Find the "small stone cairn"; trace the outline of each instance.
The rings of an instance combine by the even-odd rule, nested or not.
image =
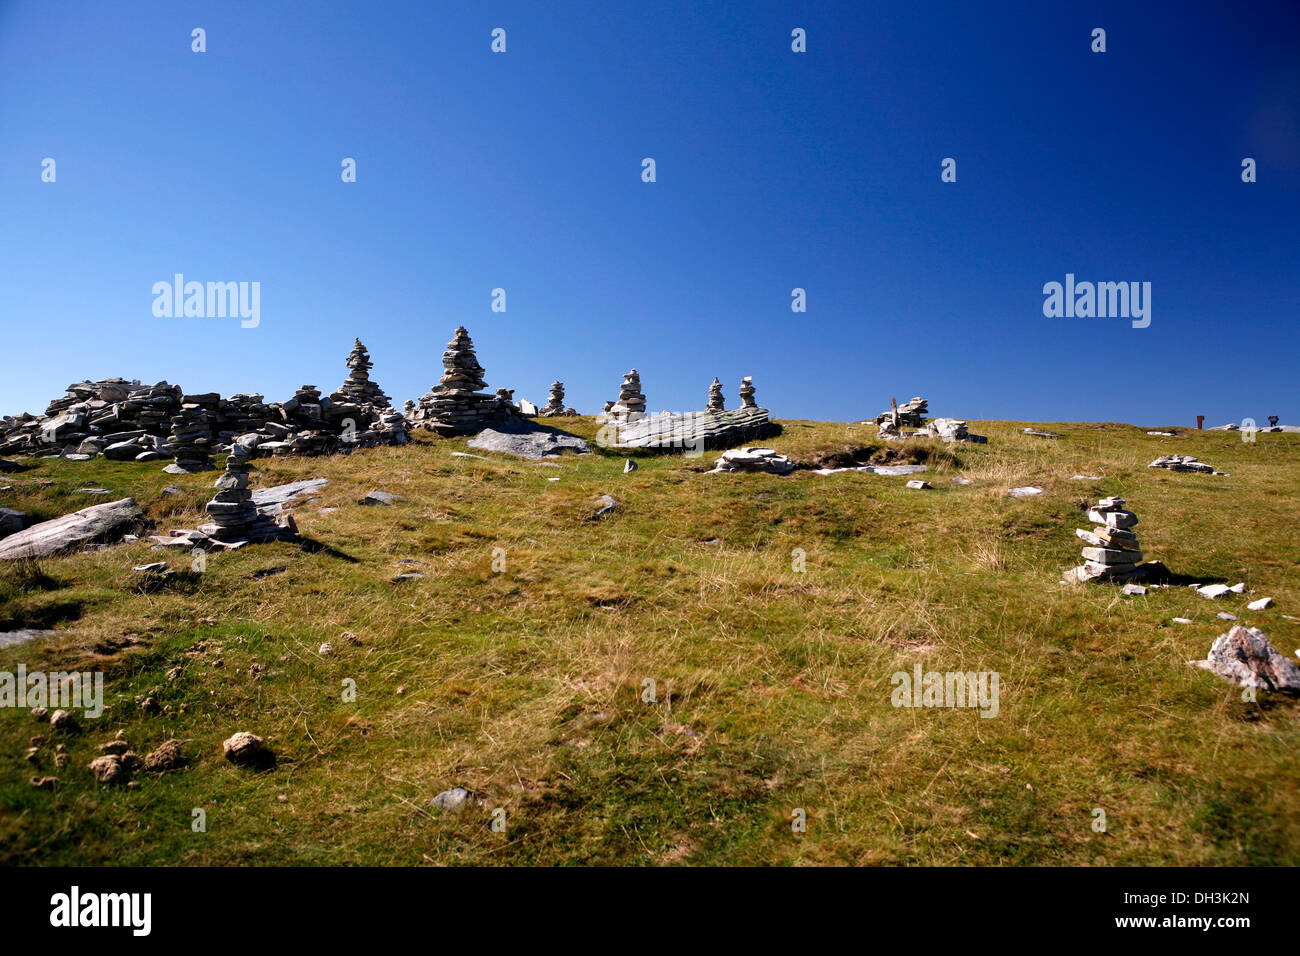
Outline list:
[[[563,382],[556,380],[551,384],[547,405],[542,408],[539,413],[540,417],[565,417],[578,415],[575,409],[565,406],[565,387]]]
[[[211,522],[198,528],[203,535],[227,544],[239,541],[291,540],[297,537],[296,530],[290,525],[281,525],[258,511],[249,488],[249,472],[254,469],[250,463],[252,444],[236,441],[227,459],[224,473],[213,483],[218,492],[204,508]]]
[[[163,469],[168,474],[187,474],[215,470],[215,465],[210,455],[210,449],[213,442],[212,417],[208,410],[198,405],[184,405],[172,419],[171,430],[167,446],[174,456],[174,462]]]
[[[390,401],[378,384],[370,380],[369,373],[373,367],[368,352],[358,337],[346,361],[349,371],[348,378],[330,398],[336,402],[349,402],[384,410],[390,406]]]
[[[1144,557],[1135,533],[1132,529],[1139,522],[1136,514],[1125,509],[1126,500],[1116,497],[1101,498],[1087,513],[1088,519],[1097,526],[1090,530],[1077,528],[1076,535],[1086,543],[1082,553],[1085,563],[1066,572],[1065,579],[1072,583],[1083,583],[1099,579],[1116,580],[1130,580],[1144,576],[1152,569],[1150,565],[1138,566]]]

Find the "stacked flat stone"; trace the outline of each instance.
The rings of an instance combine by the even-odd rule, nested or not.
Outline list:
[[[918,396],[897,407],[897,416],[893,408],[882,413],[875,418],[875,424],[880,425],[891,422],[898,427],[912,427],[919,428],[923,426],[925,417],[928,413],[928,400]]]
[[[1127,580],[1142,576],[1146,573],[1147,566],[1140,566],[1143,557],[1137,537],[1132,529],[1138,522],[1138,517],[1131,511],[1125,510],[1125,500],[1117,497],[1102,498],[1087,513],[1088,519],[1096,525],[1090,530],[1077,528],[1076,535],[1086,543],[1081,552],[1085,563],[1066,572],[1066,581],[1081,583],[1100,579],[1111,580]]]
[[[66,396],[51,402],[42,417],[24,414],[7,419],[3,435],[0,439],[0,453],[17,453],[45,457],[68,454],[101,455],[109,445],[119,444],[114,456],[119,460],[131,460],[145,453],[144,461],[150,459],[169,432],[171,417],[180,409],[181,389],[164,382],[144,386],[137,380],[109,379],[99,382],[83,382],[68,386]]]
[[[759,408],[756,401],[755,394],[755,389],[751,376],[746,376],[742,378],[739,390],[739,396],[741,400],[741,411],[746,411]]]
[[[1196,472],[1213,474],[1217,472],[1214,467],[1191,456],[1172,455],[1159,457],[1148,465],[1149,468],[1161,468],[1177,472]]]
[[[200,526],[199,532],[220,542],[249,541],[262,541],[295,537],[291,528],[280,525],[257,510],[249,484],[249,471],[254,470],[250,462],[257,436],[249,436],[236,440],[226,461],[225,470],[214,484],[218,494],[204,507],[211,523]]]
[[[607,406],[606,413],[613,418],[623,420],[645,417],[646,401],[645,396],[641,391],[641,380],[638,372],[634,367],[624,377],[620,389],[618,400],[611,405]]]
[[[477,360],[472,340],[463,326],[457,328],[442,357],[444,372],[438,384],[420,400],[411,417],[414,424],[445,436],[477,433],[493,421],[499,423],[522,420],[522,416],[510,399],[480,391],[487,388],[483,369]]]
[[[721,412],[725,410],[725,402],[722,385],[716,376],[709,388],[708,399],[706,406],[706,411],[711,412]]]
[[[542,408],[538,414],[542,417],[564,417],[577,415],[576,410],[565,405],[565,387],[563,382],[557,380],[551,385],[547,405]]]
[[[373,365],[366,349],[359,339],[354,339],[354,344],[346,363],[349,369],[348,378],[331,397],[335,402],[349,402],[377,408],[387,408],[390,404],[389,399],[379,386],[369,378],[369,372]]]
[[[210,455],[213,437],[211,412],[199,405],[183,405],[181,409],[172,419],[171,432],[167,446],[174,459],[173,463],[165,467],[164,471],[171,474],[187,474],[213,470],[215,466]]]

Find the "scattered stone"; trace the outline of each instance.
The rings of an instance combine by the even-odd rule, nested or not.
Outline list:
[[[1170,455],[1159,457],[1148,465],[1149,468],[1161,468],[1177,472],[1185,472],[1216,473],[1214,467],[1191,456]]]
[[[516,455],[524,458],[534,460],[568,451],[578,454],[590,453],[590,446],[580,438],[555,429],[528,422],[511,425],[502,425],[484,429],[466,444],[477,449]]]
[[[1054,439],[1063,437],[1060,435],[1061,434],[1038,430],[1031,428],[1024,428],[1021,433],[1031,436]]]
[[[1213,600],[1221,598],[1232,592],[1232,588],[1223,584],[1212,584],[1197,588],[1196,593],[1201,597]]]
[[[1226,612],[1218,612],[1216,616],[1220,619],[1230,621],[1235,621],[1239,619],[1236,616],[1230,613]]]
[[[1258,611],[1266,609],[1274,603],[1272,597],[1265,597],[1248,603],[1247,609],[1253,611]]]
[[[1175,623],[1184,624],[1190,624],[1194,622],[1190,619],[1180,617],[1176,617],[1171,620]]]
[[[448,811],[459,811],[472,799],[472,793],[464,787],[457,787],[437,794],[430,802],[437,809]]]
[[[412,572],[408,572],[397,575],[393,579],[393,583],[401,583],[407,581],[419,579],[423,579],[425,575],[421,573]]]
[[[160,573],[166,571],[168,567],[168,562],[164,561],[160,561],[138,566],[132,568],[133,572],[147,574],[151,574]]]
[[[598,496],[595,500],[595,510],[592,516],[593,519],[599,519],[604,517],[613,512],[617,506],[617,501],[611,495],[605,494]]]
[[[1190,662],[1240,686],[1295,695],[1300,693],[1300,669],[1275,649],[1261,630],[1237,625],[1215,640],[1205,660]]]
[[[1146,431],[1147,436],[1166,437],[1176,437],[1175,432],[1163,431]]]
[[[1024,486],[1010,489],[1006,492],[1009,496],[1018,498],[1035,496],[1043,494],[1043,489],[1035,486]]]
[[[372,491],[358,501],[359,504],[365,506],[377,506],[382,505],[386,506],[394,504],[402,496],[382,491]]]
[[[639,466],[633,459],[625,459],[623,471],[626,474],[638,470]]]
[[[274,753],[267,747],[263,738],[249,732],[237,732],[222,743],[224,755],[228,761],[237,765],[259,768],[266,767],[274,764]]]
[[[974,484],[973,480],[963,476],[957,476],[952,479],[952,483],[961,486],[968,486]]]
[[[454,457],[467,458],[486,461],[490,460],[485,457],[463,452],[452,452],[450,456]]]
[[[71,714],[67,711],[62,709],[57,709],[50,714],[49,721],[51,727],[57,730],[71,730],[74,726],[74,721]]]
[[[917,490],[931,489],[932,485],[928,482],[923,480],[916,479],[907,481],[905,487]]]
[[[794,470],[794,462],[785,456],[777,454],[774,449],[762,447],[745,447],[726,451],[717,460],[713,469],[709,473],[760,472],[785,475]]]
[[[966,421],[948,418],[937,418],[930,421],[925,427],[924,432],[920,433],[926,437],[935,437],[947,442],[962,442],[986,444],[988,441],[987,437],[969,433]]]
[[[332,643],[328,642],[323,642],[318,649],[318,654],[323,657],[331,655],[334,651],[334,647]]]
[[[125,783],[129,777],[129,773],[123,765],[121,757],[115,754],[110,754],[96,758],[89,763],[88,768],[99,783],[107,785]]]
[[[98,746],[97,749],[102,753],[120,756],[124,754],[130,749],[128,743],[124,740],[119,738],[107,742]]]
[[[280,514],[292,504],[298,504],[295,500],[300,496],[314,494],[330,482],[325,478],[311,478],[252,491],[252,500],[259,512],[268,515]]]
[[[521,399],[518,404],[521,414],[528,417],[537,417],[540,413],[540,409],[533,403],[526,399]]]
[[[1142,596],[1148,594],[1148,589],[1141,585],[1129,583],[1125,585],[1122,590],[1122,594],[1133,596]]]
[[[1075,480],[1098,481],[1102,480],[1102,476],[1073,475],[1070,480]]]
[[[132,497],[92,506],[64,516],[39,523],[0,539],[0,560],[9,560],[50,557],[90,544],[115,540],[136,526],[143,524],[143,512]]]

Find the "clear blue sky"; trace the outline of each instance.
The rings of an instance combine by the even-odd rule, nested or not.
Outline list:
[[[754,375],[760,401],[779,417],[854,420],[921,393],[935,414],[974,418],[1195,423],[1278,416],[1299,423],[1300,213],[1300,5],[1293,3],[648,3],[34,2],[0,1],[0,316],[4,317],[0,412],[39,411],[70,382],[116,375],[285,400],[300,383],[337,388],[354,335],[371,349],[375,378],[397,402],[429,390],[454,326],[468,326],[490,384],[542,403],[552,378],[568,383],[570,403],[589,414],[615,396],[623,371],[639,368],[651,410],[702,408],[715,374],[733,406],[740,376]],[[1044,318],[1042,285],[1070,272],[1082,280],[1152,282],[1152,325],[1141,330],[1122,319]],[[194,280],[261,282],[261,325],[245,330],[235,318],[154,318],[151,286],[179,272]],[[807,313],[791,313],[791,288],[807,289]],[[490,52],[492,28],[507,29],[507,53]],[[1107,53],[1090,52],[1092,28],[1107,29]],[[940,182],[942,158],[957,159],[957,183]],[[342,158],[356,158],[358,182],[340,182]],[[792,28],[807,30],[807,54],[790,51]],[[1240,181],[1245,156],[1258,161],[1258,183]],[[642,157],[657,160],[657,183],[641,182]],[[206,29],[207,53],[191,52],[192,28]],[[56,159],[57,182],[41,182],[42,158]],[[507,312],[490,310],[494,287],[507,290]]]

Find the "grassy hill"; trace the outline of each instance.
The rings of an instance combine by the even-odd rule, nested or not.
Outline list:
[[[1243,701],[1240,690],[1188,664],[1229,628],[1219,610],[1261,628],[1285,655],[1300,647],[1300,435],[1193,432],[1161,439],[1124,424],[1039,424],[1065,436],[1054,441],[1020,434],[1026,423],[971,423],[988,446],[915,441],[887,448],[873,442],[874,428],[789,421],[771,447],[802,460],[885,458],[928,462],[933,491],[906,490],[903,479],[860,474],[704,475],[714,460],[641,455],[637,472],[622,474],[623,454],[565,457],[554,468],[493,455],[491,462],[451,456],[465,441],[430,439],[333,458],[257,460],[256,487],[323,475],[331,483],[294,512],[306,544],[274,543],[208,556],[206,571],[149,590],[131,567],[163,558],[188,569],[188,553],[156,554],[144,542],[0,569],[0,628],[55,626],[62,636],[0,651],[0,668],[103,669],[110,710],[73,733],[54,732],[22,710],[0,710],[0,861],[10,864],[1295,864],[1300,862],[1300,703],[1288,700]],[[197,526],[215,474],[169,477],[155,464],[45,460],[1,480],[0,503],[45,519],[103,500],[74,492],[89,485],[136,497],[162,529]],[[1181,586],[1123,598],[1117,585],[1063,586],[1061,572],[1078,562],[1084,503],[1112,493],[1128,499],[1145,551],[1186,582],[1245,581],[1249,594],[1212,603]],[[892,673],[923,669],[999,672],[1000,711],[892,707]],[[139,789],[98,786],[85,766],[119,729],[140,754],[175,736],[192,762],[182,771],[138,775]],[[267,738],[279,761],[261,773],[227,764],[220,741],[244,729]],[[1147,470],[1147,462],[1169,451],[1200,456],[1231,478]],[[482,799],[456,815],[429,806],[433,795],[462,785]],[[403,496],[391,508],[356,505],[372,489]],[[590,521],[595,495],[617,497],[615,513]],[[1010,499],[1005,489],[1031,483],[1046,489],[1040,498]],[[45,735],[36,766],[23,759],[32,735]],[[32,788],[32,775],[58,776],[55,790]],[[191,831],[192,809],[205,810],[208,832]],[[1244,604],[1267,594],[1277,605],[1251,613]],[[596,425],[579,418],[565,424],[589,439]],[[807,832],[791,832],[795,807],[807,812]],[[493,808],[505,809],[505,833],[489,828]],[[1106,833],[1093,831],[1094,808],[1105,810]],[[56,742],[71,756],[65,767],[52,764]],[[342,700],[345,679],[356,681],[356,702]]]

